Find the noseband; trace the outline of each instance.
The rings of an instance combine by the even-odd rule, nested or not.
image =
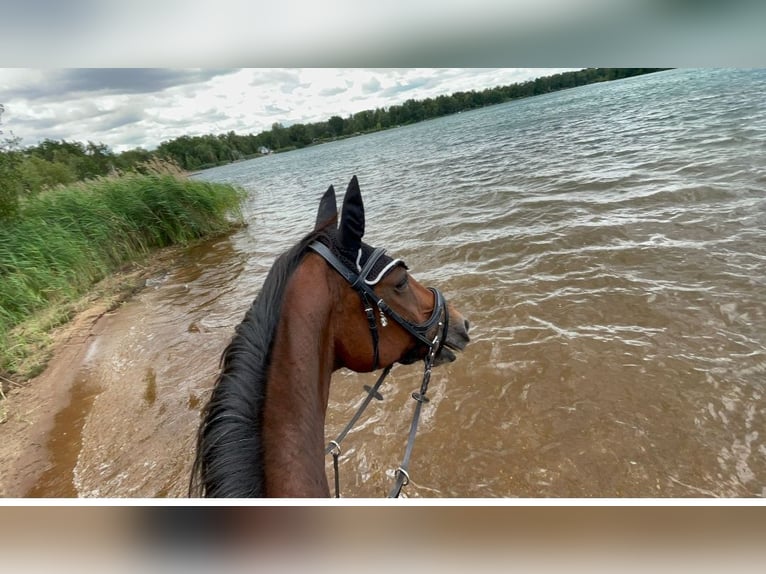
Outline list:
[[[435,304],[430,318],[422,324],[414,324],[404,318],[379,297],[365,279],[377,262],[386,253],[384,248],[375,248],[358,274],[347,267],[335,253],[323,243],[315,241],[308,246],[328,262],[351,286],[360,296],[367,319],[373,343],[373,370],[379,369],[379,336],[374,307],[377,306],[383,327],[387,326],[387,316],[394,320],[421,344],[428,349],[427,355],[434,357],[444,344],[448,327],[448,316],[444,297],[438,289],[428,287],[434,295]],[[416,350],[402,358],[403,362],[413,362]],[[440,328],[436,334],[429,334],[437,324]]]

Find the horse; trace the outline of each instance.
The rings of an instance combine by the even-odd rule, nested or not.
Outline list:
[[[221,357],[220,373],[202,413],[189,491],[190,496],[223,497],[330,497],[325,467],[324,427],[332,373],[342,367],[359,372],[371,372],[398,363],[411,364],[431,354],[434,366],[453,361],[469,342],[469,323],[435,288],[426,288],[409,274],[407,265],[362,241],[365,229],[364,207],[357,177],[353,176],[346,189],[339,220],[334,186],[330,186],[320,200],[314,229],[275,261],[255,299]]]

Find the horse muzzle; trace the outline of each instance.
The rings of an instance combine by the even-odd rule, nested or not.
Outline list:
[[[453,361],[457,358],[455,352],[462,352],[470,341],[469,333],[470,323],[463,316],[448,305],[447,310],[449,317],[448,327],[444,343],[434,359],[434,366],[449,363]]]

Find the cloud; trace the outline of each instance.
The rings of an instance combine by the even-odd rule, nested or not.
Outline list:
[[[7,104],[2,128],[22,138],[22,145],[32,146],[44,138],[102,142],[118,152],[137,146],[152,149],[160,143],[179,136],[226,132],[255,133],[269,129],[275,121],[287,126],[296,123],[323,121],[334,115],[344,117],[362,110],[399,104],[408,99],[421,99],[454,92],[488,87],[555,73],[560,70],[466,69],[310,69],[173,70],[102,70],[54,70],[0,69],[0,102]],[[8,93],[27,94],[28,98],[8,99]]]
[[[279,115],[284,115],[289,113],[291,110],[284,108],[271,104],[267,104],[269,105],[264,106],[263,111],[267,114],[272,116]]]
[[[160,92],[173,87],[203,83],[218,76],[233,73],[234,69],[180,70],[144,68],[86,68],[78,69],[55,70],[45,75],[33,75],[23,76],[19,84],[0,89],[0,99],[7,101],[18,99],[24,99],[29,101],[50,100],[60,101],[89,94],[132,94],[148,94]]]
[[[302,81],[300,75],[297,71],[287,70],[257,70],[250,84],[252,87],[273,87],[278,86],[281,92],[287,94],[291,94],[297,89],[310,87],[310,83]]]
[[[368,95],[377,92],[381,90],[381,86],[380,82],[376,77],[372,77],[367,81],[362,84],[362,94]]]
[[[229,88],[238,74],[228,69],[194,70],[128,69],[16,70],[0,70],[0,101],[6,104],[7,114],[3,119],[9,131],[22,138],[22,145],[33,145],[45,138],[103,142],[119,150],[127,149],[143,135],[142,146],[152,148],[169,133],[206,133],[219,130],[223,125],[232,130],[231,116],[233,111],[230,99],[234,94]],[[127,126],[131,126],[129,143],[124,139]]]
[[[142,68],[120,68],[114,69],[107,68],[103,69],[77,69],[64,71],[65,81],[64,88],[74,92],[100,92],[126,94],[142,94],[159,92],[172,87],[182,85],[203,83],[217,76],[232,73],[236,69],[181,70]]]
[[[151,116],[139,105],[133,104],[118,105],[113,107],[101,107],[89,100],[44,108],[38,112],[34,110],[14,115],[12,123],[14,134],[23,135],[22,144],[31,145],[43,139],[68,139],[100,141],[115,139],[115,134],[124,127],[141,123]]]
[[[381,91],[381,95],[385,97],[394,97],[405,92],[434,86],[437,82],[432,78],[420,77],[422,78],[415,78],[402,83],[398,83]]]
[[[277,83],[300,83],[300,77],[297,71],[274,69],[268,69],[266,70],[256,70],[252,79],[249,85],[256,86],[271,85]]]
[[[326,97],[337,95],[347,91],[347,87],[333,87],[331,88],[326,88],[319,91],[318,94],[319,96]]]
[[[141,122],[145,119],[145,115],[137,110],[131,109],[127,109],[125,110],[117,110],[102,117],[100,121],[94,124],[93,128],[99,131],[103,131],[107,132],[124,126]]]

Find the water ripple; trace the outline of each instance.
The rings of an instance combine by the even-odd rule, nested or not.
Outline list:
[[[252,194],[246,210],[254,225],[231,240],[241,262],[218,297],[202,289],[198,304],[216,307],[231,296],[245,302],[257,289],[274,257],[311,228],[317,199],[330,182],[341,190],[354,172],[360,177],[367,210],[368,239],[407,259],[414,275],[441,288],[472,321],[474,342],[449,370],[432,425],[417,449],[418,495],[505,496],[757,496],[766,482],[765,438],[752,429],[766,428],[763,388],[766,339],[766,72],[762,70],[676,70],[612,83],[593,85],[477,110],[401,128],[211,170],[199,177],[240,183]],[[377,496],[387,485],[384,469],[396,466],[408,412],[400,412],[417,377],[416,373],[388,393],[387,404],[353,436],[363,460],[363,479],[353,478],[351,495]],[[334,384],[331,409],[349,410],[358,400],[356,376],[349,375]],[[472,447],[454,451],[455,441]],[[469,457],[472,475],[463,470]]]

